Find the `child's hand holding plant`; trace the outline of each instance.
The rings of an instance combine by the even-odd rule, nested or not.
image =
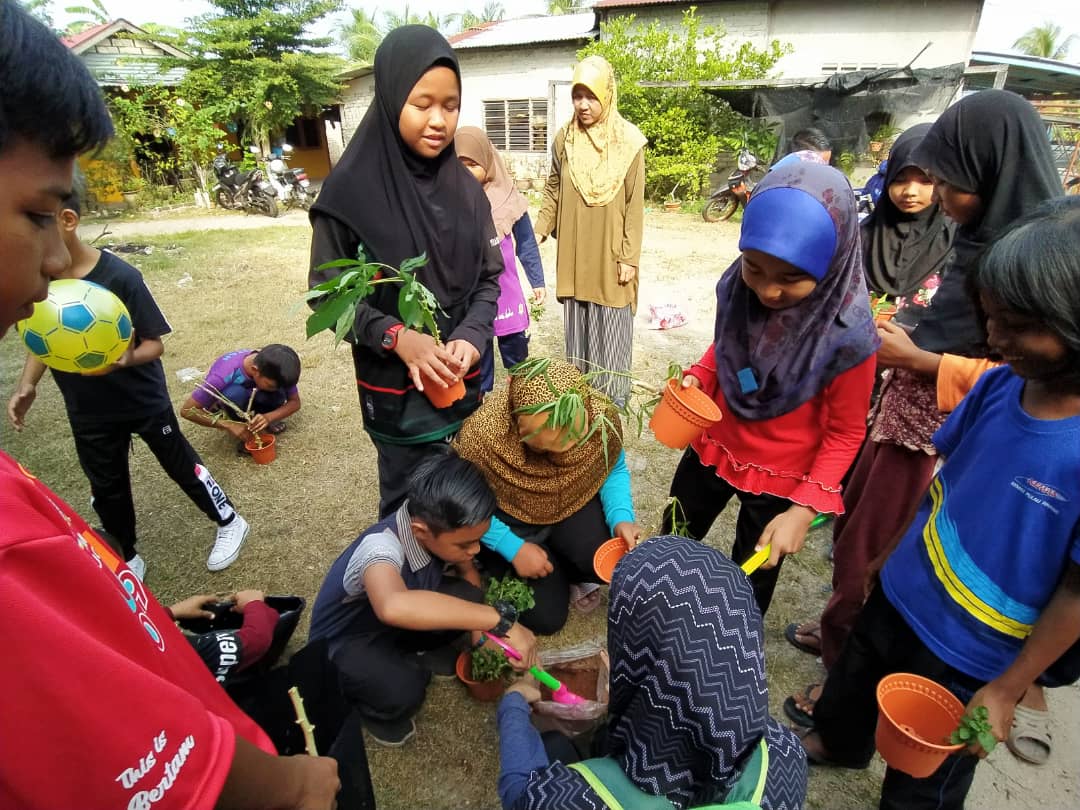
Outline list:
[[[1013,697],[994,680],[980,689],[969,702],[959,726],[950,736],[950,743],[955,744],[967,744],[969,753],[983,758],[992,751],[998,742],[1006,739],[1012,725],[1015,707],[1025,690],[1020,690],[1019,696]]]

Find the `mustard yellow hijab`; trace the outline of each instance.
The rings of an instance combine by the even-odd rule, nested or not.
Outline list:
[[[601,56],[590,56],[581,61],[574,71],[572,85],[582,85],[595,95],[601,105],[600,119],[588,128],[581,127],[576,114],[566,126],[565,150],[571,181],[588,206],[602,206],[611,202],[622,187],[627,172],[638,153],[646,143],[646,139],[637,127],[624,119],[618,112],[616,83],[611,65]]]

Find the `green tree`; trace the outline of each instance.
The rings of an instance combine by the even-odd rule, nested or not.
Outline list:
[[[426,25],[437,30],[442,30],[453,22],[452,15],[444,19],[432,12],[422,15],[411,12],[409,6],[406,2],[401,12],[383,11],[383,19],[381,30],[384,35],[397,28],[405,25],[416,24]]]
[[[110,22],[111,18],[102,0],[90,0],[90,5],[70,6],[64,9],[66,13],[74,15],[84,15],[81,19],[75,20],[69,23],[65,30],[66,34],[76,34],[94,26]]]
[[[374,54],[383,37],[375,19],[376,11],[369,13],[362,9],[352,8],[350,12],[350,18],[339,28],[339,37],[348,59],[352,62],[364,64],[371,64],[374,58]]]
[[[763,153],[765,145],[754,140],[766,137],[744,118],[731,111],[729,106],[701,88],[702,81],[764,78],[780,58],[791,49],[774,40],[761,50],[746,42],[734,47],[727,47],[722,29],[702,24],[693,7],[684,13],[680,26],[670,29],[655,21],[639,26],[632,15],[603,24],[601,38],[579,51],[579,58],[600,54],[612,64],[618,84],[620,114],[638,126],[649,142],[646,148],[646,193],[654,199],[677,190],[686,197],[699,196],[721,150],[733,151],[749,139],[751,148]],[[644,82],[671,82],[674,78],[689,83],[684,88],[644,87]]]
[[[554,16],[575,13],[585,10],[584,4],[585,0],[549,0],[548,5],[548,15]]]
[[[20,3],[30,14],[50,28],[54,25],[49,5],[49,0],[19,0]]]
[[[1070,35],[1063,38],[1063,28],[1048,21],[1042,25],[1033,27],[1013,43],[1013,47],[1027,55],[1058,60],[1065,60],[1073,43],[1076,39],[1076,35]]]
[[[455,22],[459,30],[464,31],[488,22],[499,21],[505,19],[505,10],[501,2],[488,1],[480,12],[476,13],[469,10],[458,14],[450,15],[451,20]]]
[[[176,62],[188,69],[179,94],[199,110],[206,110],[218,123],[235,122],[243,141],[257,143],[266,153],[271,134],[285,130],[299,114],[317,114],[323,106],[334,101],[342,89],[336,76],[345,68],[342,58],[323,51],[333,40],[308,36],[308,28],[339,8],[339,0],[210,0],[216,11],[192,21],[191,37],[184,47],[194,58]]]

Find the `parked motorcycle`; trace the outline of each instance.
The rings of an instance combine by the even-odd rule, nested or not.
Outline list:
[[[725,187],[714,192],[710,197],[702,211],[703,219],[708,222],[727,221],[741,206],[745,206],[755,185],[750,175],[758,166],[758,160],[745,148],[739,152],[736,169],[729,174]]]
[[[224,209],[254,211],[265,214],[270,217],[277,217],[279,213],[275,191],[264,175],[261,169],[255,169],[249,172],[240,172],[227,158],[223,153],[214,158],[213,166],[218,182],[212,191],[216,204]]]
[[[294,151],[290,145],[286,144],[282,147],[282,156],[272,158],[267,165],[267,178],[275,191],[279,202],[287,208],[298,207],[308,211],[314,202],[316,196],[311,190],[311,183],[303,168],[289,168],[287,164],[288,156]]]

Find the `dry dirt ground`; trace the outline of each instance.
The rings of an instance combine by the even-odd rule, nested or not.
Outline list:
[[[295,303],[304,286],[308,244],[305,215],[295,212],[276,220],[228,213],[205,216],[180,215],[151,221],[110,220],[107,241],[149,243],[153,253],[128,257],[140,267],[174,330],[166,344],[165,364],[174,403],[179,404],[191,389],[177,374],[186,367],[204,371],[216,355],[234,348],[281,341],[294,345],[303,356],[302,409],[281,437],[278,461],[261,468],[238,456],[225,436],[184,423],[184,430],[252,526],[251,537],[236,565],[216,575],[203,565],[214,535],[211,526],[168,480],[143,446],[136,442],[131,458],[142,551],[148,563],[148,584],[166,604],[193,593],[259,586],[271,593],[296,593],[312,600],[331,561],[375,516],[377,493],[374,451],[361,429],[347,350],[333,350],[325,336],[304,342],[303,312]],[[692,214],[648,214],[633,369],[642,380],[660,381],[670,360],[685,365],[698,357],[711,341],[715,280],[736,254],[737,224],[708,225]],[[493,706],[472,703],[454,680],[435,680],[418,719],[419,736],[402,751],[368,747],[380,808],[496,808],[497,753]],[[1055,750],[1048,766],[1036,768],[1019,763],[1002,747],[981,767],[969,808],[1064,808],[1077,806],[1080,691],[1071,687],[1051,695]],[[785,624],[814,616],[826,602],[830,569],[826,556],[831,534],[827,528],[814,531],[804,551],[787,563],[766,623],[771,706],[780,718],[782,698],[821,676],[814,659],[793,649],[782,639]],[[14,435],[4,420],[0,443],[90,517],[88,488],[76,461],[58,391],[44,381],[25,433]],[[654,529],[679,454],[660,446],[647,434],[627,441],[639,522]],[[807,807],[850,810],[875,807],[883,767],[878,759],[866,772],[812,770]],[[545,642],[550,650],[604,636],[604,611],[574,616],[562,634]],[[561,312],[553,302],[534,329],[533,353],[561,353]],[[687,325],[666,332],[647,329],[649,304],[677,303],[688,317]],[[0,347],[0,378],[5,402],[21,364],[20,346],[11,336]],[[734,529],[733,510],[729,507],[706,540],[726,551]],[[546,268],[554,268],[554,243],[541,246]],[[90,238],[101,232],[101,224],[86,224]],[[305,619],[295,641],[307,635]]]

